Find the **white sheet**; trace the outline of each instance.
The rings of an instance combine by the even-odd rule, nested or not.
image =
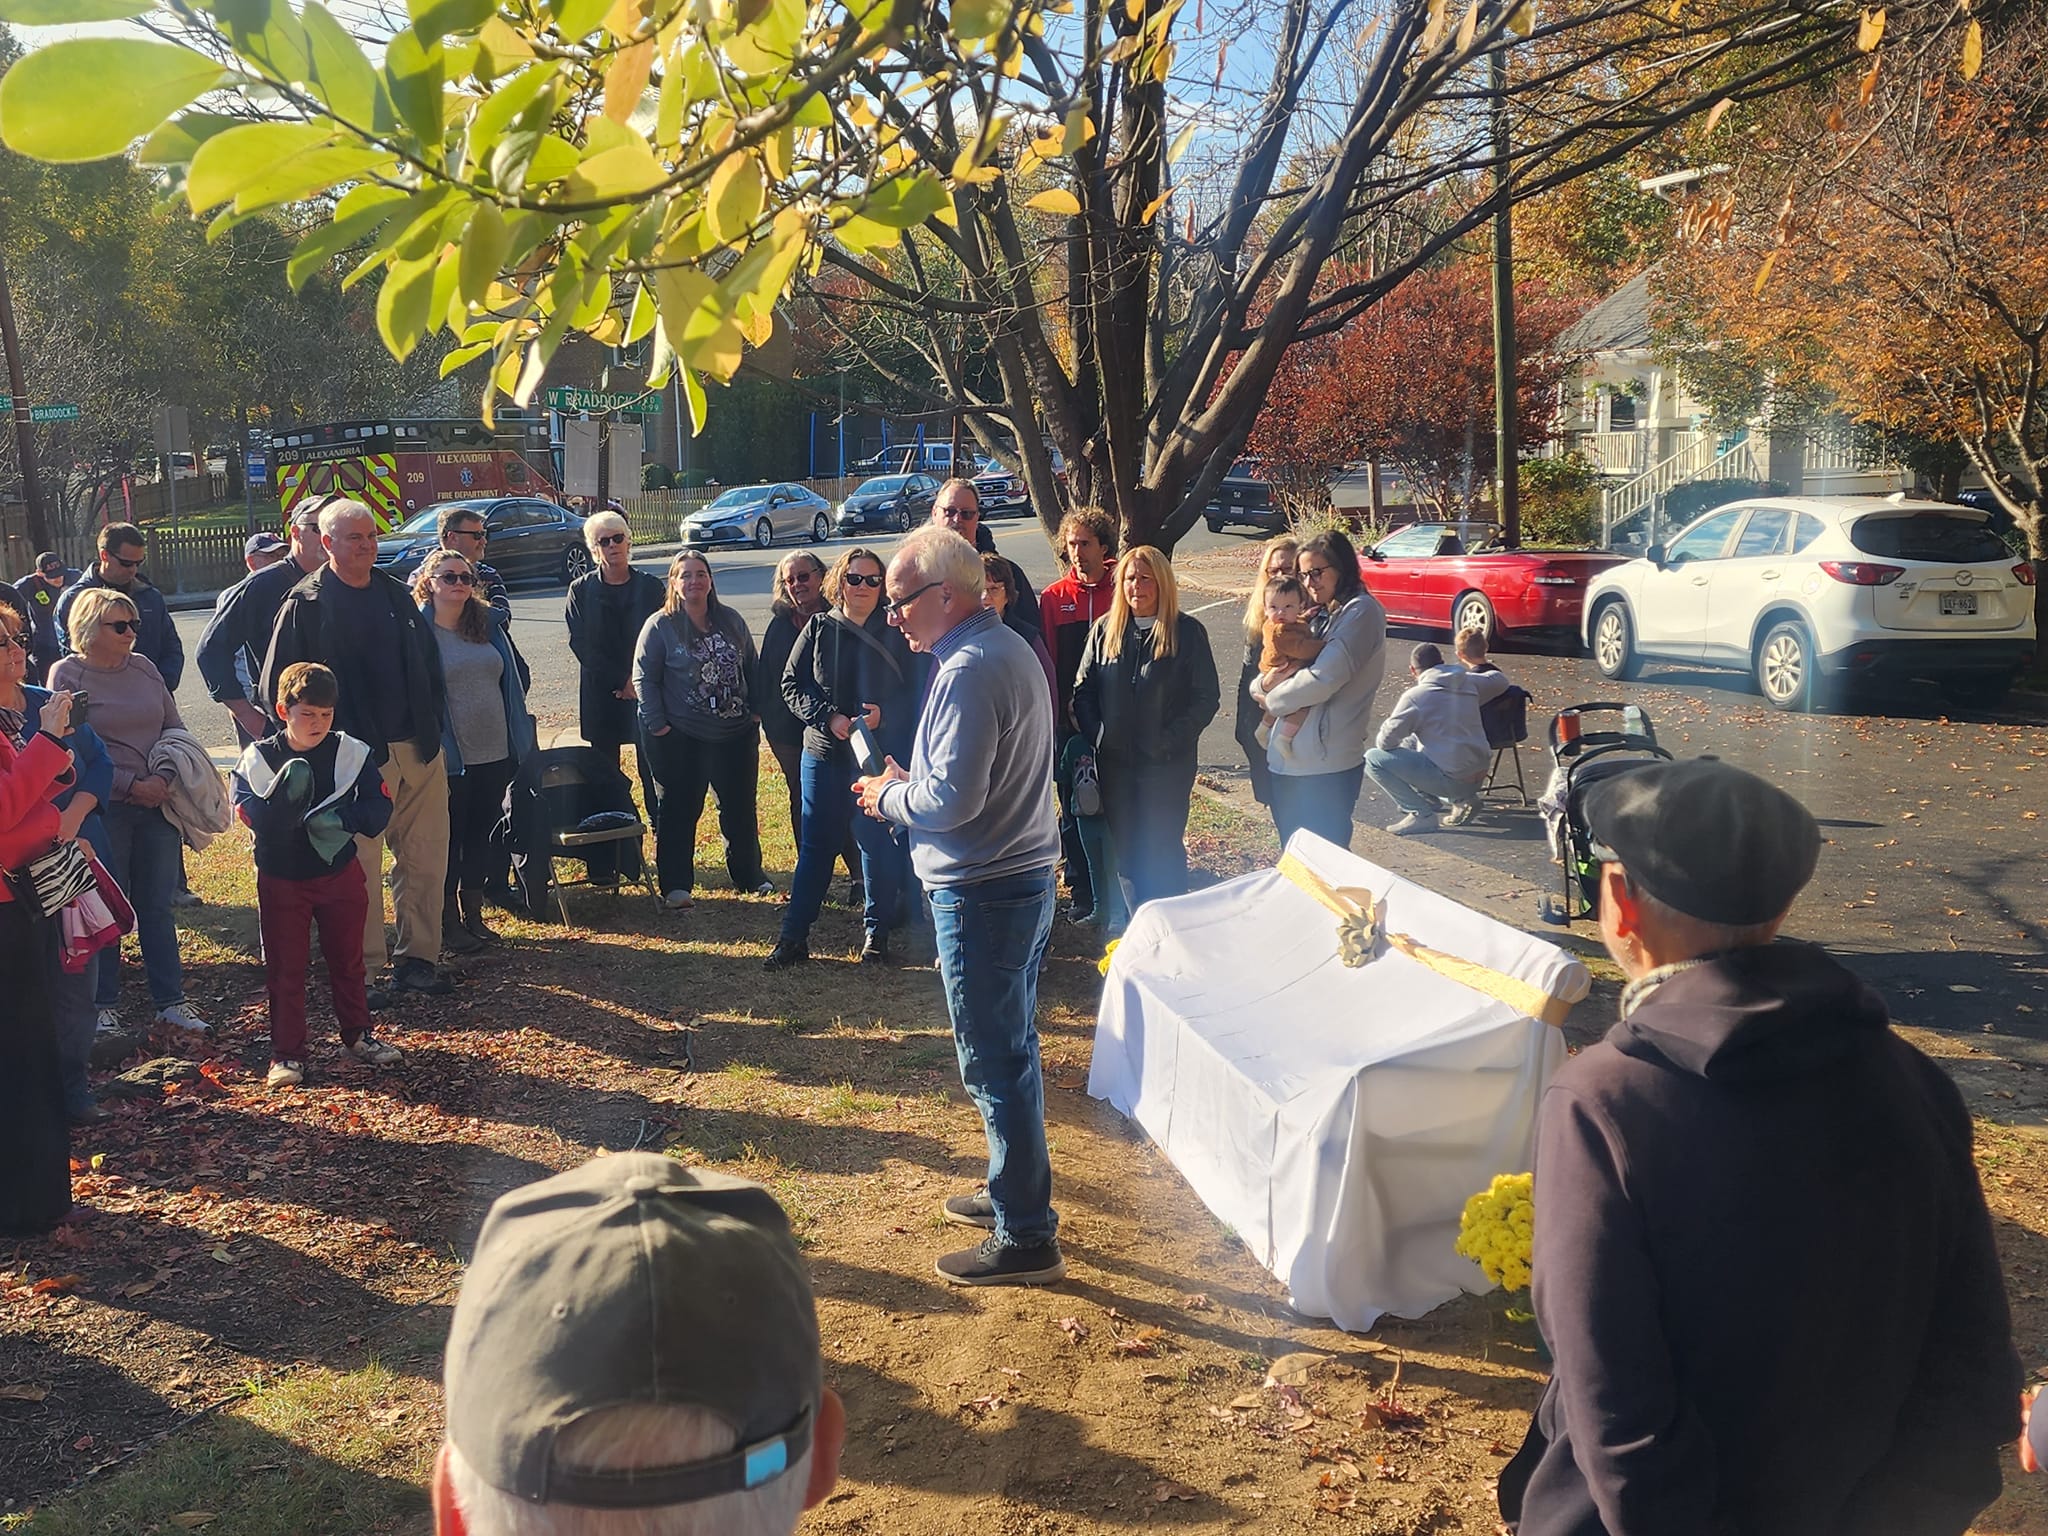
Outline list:
[[[1140,909],[1113,958],[1102,997],[1088,1090],[1142,1125],[1205,1202],[1288,1287],[1295,1308],[1354,1330],[1369,1329],[1383,1312],[1416,1317],[1462,1292],[1489,1288],[1477,1267],[1452,1251],[1463,1203],[1497,1173],[1528,1168],[1539,1094],[1565,1055],[1560,1031],[1391,949],[1358,970],[1338,959],[1335,916],[1279,872],[1270,869]],[[1577,1002],[1590,982],[1578,959],[1302,832],[1288,849],[1334,886],[1365,888],[1385,898],[1385,929]]]

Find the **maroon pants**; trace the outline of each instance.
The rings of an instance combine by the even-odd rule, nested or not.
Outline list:
[[[352,858],[340,869],[311,880],[287,880],[257,872],[259,922],[263,943],[274,1060],[304,1061],[307,1044],[306,1000],[312,927],[316,922],[343,1044],[351,1044],[372,1029],[367,1001],[362,938],[369,898],[360,863]]]

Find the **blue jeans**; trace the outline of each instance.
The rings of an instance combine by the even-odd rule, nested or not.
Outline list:
[[[1283,847],[1296,830],[1307,829],[1348,850],[1352,831],[1352,811],[1360,791],[1364,772],[1363,765],[1330,773],[1307,775],[1273,773],[1270,778],[1270,809]]]
[[[111,871],[135,908],[138,934],[151,1001],[158,1011],[184,1000],[178,938],[171,907],[180,872],[182,843],[179,835],[159,809],[117,801],[101,810],[111,856]],[[99,968],[96,1004],[103,1009],[119,1006],[120,968],[111,948]]]
[[[834,863],[841,857],[850,831],[859,849],[864,896],[863,925],[868,934],[885,933],[897,924],[907,871],[905,850],[895,842],[890,825],[857,810],[852,790],[856,772],[850,754],[844,759],[803,754],[800,769],[799,856],[779,934],[784,941],[804,940],[817,918],[827,892]]]
[[[999,1239],[1008,1246],[1031,1247],[1054,1239],[1058,1217],[1051,1205],[1051,1176],[1044,1124],[1044,1095],[1035,1015],[1038,978],[1051,933],[1054,905],[1054,875],[1050,867],[979,883],[931,888],[926,895],[933,913],[939,964],[954,1032],[963,1085],[982,1116],[989,1149],[988,1185]]]
[[[1405,813],[1428,814],[1444,809],[1443,802],[1467,802],[1476,800],[1479,788],[1478,780],[1461,780],[1448,775],[1421,750],[1410,748],[1383,749],[1375,747],[1365,752],[1364,771]]]

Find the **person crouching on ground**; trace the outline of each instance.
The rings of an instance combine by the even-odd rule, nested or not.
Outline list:
[[[1257,683],[1261,692],[1269,691],[1319,656],[1325,642],[1311,628],[1308,617],[1312,605],[1306,589],[1296,578],[1286,577],[1267,583]],[[1310,712],[1303,706],[1277,719],[1269,712],[1264,712],[1254,737],[1261,747],[1269,746],[1277,738],[1280,754],[1291,758],[1294,740]]]
[[[865,813],[908,829],[914,868],[927,893],[963,1083],[983,1119],[990,1155],[987,1188],[943,1202],[945,1220],[991,1231],[981,1246],[943,1255],[935,1263],[941,1277],[960,1285],[1045,1284],[1063,1276],[1044,1119],[1044,1091],[1035,1016],[1038,980],[1051,931],[1059,838],[1052,792],[1052,709],[1043,673],[1028,644],[982,604],[984,577],[979,555],[961,534],[930,527],[909,534],[886,572],[887,614],[916,650],[933,656],[936,668],[918,724],[908,772],[894,759],[855,786]]]
[[[1526,1443],[1500,1478],[1501,1510],[1523,1536],[1702,1536],[1959,1536],[2001,1490],[2000,1455],[2018,1432],[2020,1376],[1990,1220],[1972,1157],[1970,1114],[1949,1076],[1891,1030],[1883,1001],[1818,946],[1773,941],[1815,868],[1822,840],[1812,816],[1783,790],[1716,760],[1652,763],[1595,785],[1585,807],[1597,859],[1600,937],[1627,978],[1619,1024],[1561,1068],[1540,1104],[1534,1171],[1533,1308],[1556,1363]]]
[[[626,1151],[504,1194],[487,1216],[454,1308],[444,1374],[446,1433],[431,1482],[435,1536],[790,1536],[803,1510],[823,1502],[835,1484],[845,1432],[845,1407],[824,1381],[812,1288],[783,1211],[762,1187],[649,1153]]]
[[[1463,825],[1475,812],[1491,755],[1480,707],[1512,686],[1503,673],[1471,673],[1457,664],[1446,665],[1440,647],[1426,642],[1413,648],[1410,671],[1415,680],[1380,727],[1375,746],[1364,755],[1365,772],[1404,812],[1387,830],[1398,835],[1429,830],[1428,817],[1441,812],[1444,827]]]
[[[273,1089],[304,1083],[307,1052],[306,996],[311,931],[316,925],[344,1050],[374,1067],[402,1061],[399,1050],[373,1037],[361,940],[369,893],[354,839],[381,835],[391,818],[391,797],[368,745],[332,728],[339,692],[335,675],[323,665],[295,662],[279,675],[276,707],[284,729],[247,747],[231,775],[233,801],[240,818],[254,832],[259,925],[262,939],[273,1057],[266,1084]]]

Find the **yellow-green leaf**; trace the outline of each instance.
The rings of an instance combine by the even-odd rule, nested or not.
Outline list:
[[[395,33],[386,46],[384,72],[387,90],[400,118],[426,149],[435,153],[441,148],[444,120],[444,74],[446,62],[440,43],[422,46],[415,33],[408,30]]]
[[[702,383],[692,368],[684,367],[681,371],[682,384],[689,411],[693,434],[700,434],[708,418],[708,404]]]
[[[186,194],[194,214],[205,212],[233,198],[244,187],[276,167],[301,155],[333,144],[336,130],[325,122],[262,122],[243,124],[214,135],[198,147],[192,159],[186,185]]]
[[[1973,80],[1981,70],[1983,55],[1983,37],[1981,24],[1973,19],[1966,28],[1960,59],[1961,72],[1965,80]]]
[[[726,156],[711,178],[707,200],[707,215],[714,238],[725,243],[733,243],[747,235],[761,212],[765,199],[765,186],[760,167],[749,153],[731,153]]]
[[[565,186],[565,196],[578,201],[618,201],[633,198],[650,191],[665,179],[666,173],[644,140],[636,138],[630,142],[602,152],[582,161],[569,177]],[[536,180],[546,180],[537,164],[529,173]]]
[[[461,245],[460,272],[460,293],[468,303],[480,305],[503,269],[510,246],[510,232],[500,211],[491,204],[480,204],[471,218]]]
[[[961,41],[970,43],[988,39],[997,35],[1011,16],[1012,10],[1009,0],[955,0],[950,13],[952,33]]]
[[[548,10],[554,18],[557,29],[566,40],[580,40],[597,28],[610,8],[613,0],[550,0]]]
[[[647,284],[642,283],[638,288],[623,339],[625,345],[635,344],[652,330],[657,320],[658,314],[653,292]]]
[[[1063,188],[1051,188],[1040,192],[1026,200],[1025,207],[1052,214],[1076,215],[1081,212],[1081,204],[1072,192]]]
[[[709,277],[693,268],[667,268],[655,274],[662,330],[680,359],[689,367],[728,380],[737,367],[745,345],[742,333],[720,289]]]
[[[473,31],[496,13],[496,0],[407,0],[413,30],[423,42],[434,42],[446,34]]]
[[[402,361],[413,351],[426,327],[438,257],[430,255],[416,260],[398,260],[391,263],[378,297],[376,317],[380,335],[394,357]]]
[[[390,127],[388,107],[377,72],[356,41],[318,0],[308,0],[302,18],[307,36],[316,91],[337,116],[355,128],[376,131]]]
[[[212,137],[237,125],[243,120],[221,114],[194,111],[185,113],[164,123],[143,144],[137,154],[137,163],[147,166],[168,166],[189,164],[198,147]]]
[[[1862,13],[1859,22],[1856,45],[1859,50],[1866,53],[1875,49],[1881,41],[1886,26],[1886,11],[1882,8],[1873,11],[1868,9]]]
[[[61,39],[26,53],[0,76],[0,142],[21,155],[59,163],[86,162],[116,155],[225,78],[220,66],[193,50],[141,37],[92,36]]]
[[[1774,250],[1767,254],[1759,269],[1753,285],[1753,297],[1760,296],[1773,273],[1779,253]]]
[[[558,136],[550,134],[541,139],[526,169],[526,179],[529,184],[541,185],[569,176],[579,168],[581,161],[576,148]]]
[[[155,8],[155,0],[0,0],[0,21],[27,26],[55,25],[118,20],[140,15]]]

